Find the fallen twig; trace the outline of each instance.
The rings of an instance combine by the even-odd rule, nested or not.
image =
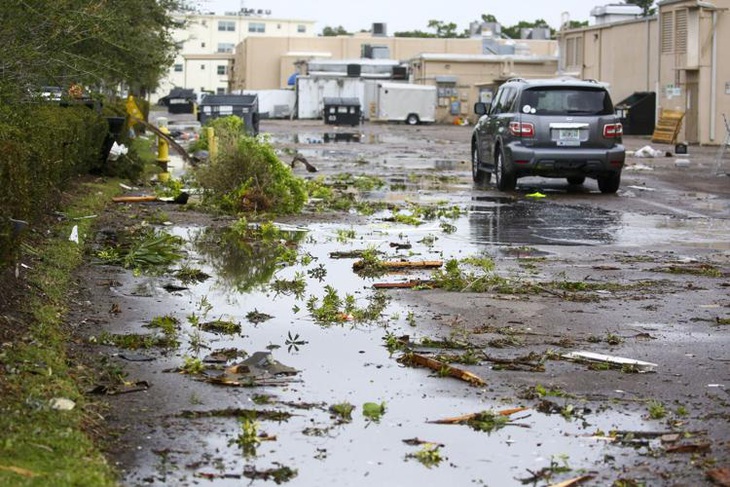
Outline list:
[[[455,424],[464,423],[474,419],[478,417],[482,413],[471,413],[469,414],[463,415],[455,417],[445,418],[427,422],[433,424]],[[498,411],[495,413],[501,416],[509,416],[518,412],[520,412],[530,409],[526,407],[517,407],[519,408],[514,408]]]
[[[418,365],[432,369],[442,374],[451,376],[476,385],[482,386],[486,384],[484,380],[472,373],[449,365],[443,362],[415,353],[407,353],[401,358],[402,362],[412,365]]]

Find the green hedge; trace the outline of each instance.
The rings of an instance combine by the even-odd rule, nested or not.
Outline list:
[[[103,169],[104,165],[102,149],[108,130],[106,119],[87,106],[63,106],[49,104],[45,105],[29,105],[20,110],[18,106],[0,106],[0,187],[5,189],[0,200],[0,266],[12,259],[17,242],[13,235],[13,226],[9,218],[27,221],[31,224],[56,205],[60,195],[69,180],[79,175]]]

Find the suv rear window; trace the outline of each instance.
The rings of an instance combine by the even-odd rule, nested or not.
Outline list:
[[[522,113],[531,114],[556,115],[610,115],[614,112],[610,96],[606,90],[600,89],[565,87],[536,87],[523,91],[520,102],[519,109]]]

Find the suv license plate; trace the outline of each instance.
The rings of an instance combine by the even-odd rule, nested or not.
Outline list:
[[[577,129],[559,129],[558,146],[576,146],[580,145],[580,131]]]

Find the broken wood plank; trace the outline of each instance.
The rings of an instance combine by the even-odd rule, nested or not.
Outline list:
[[[605,363],[618,366],[629,366],[633,367],[639,372],[653,372],[656,367],[658,367],[658,364],[622,357],[584,351],[577,352],[572,352],[562,355],[562,357],[571,360]]]
[[[414,365],[418,365],[429,368],[440,373],[466,381],[473,385],[477,385],[481,386],[486,385],[486,382],[475,374],[459,368],[451,366],[443,362],[415,353],[409,353],[402,356],[402,361],[407,364]]]
[[[471,413],[469,414],[463,415],[455,417],[445,418],[427,422],[433,424],[455,424],[464,423],[474,419],[478,417],[481,413]],[[496,415],[497,414],[501,416],[509,416],[516,413],[524,411],[530,409],[526,407],[517,407],[519,408],[514,408],[497,411]]]
[[[414,269],[432,269],[441,267],[443,265],[443,261],[384,261],[376,263],[380,269],[387,270]],[[353,270],[357,271],[369,265],[364,260],[360,260],[353,263]]]

